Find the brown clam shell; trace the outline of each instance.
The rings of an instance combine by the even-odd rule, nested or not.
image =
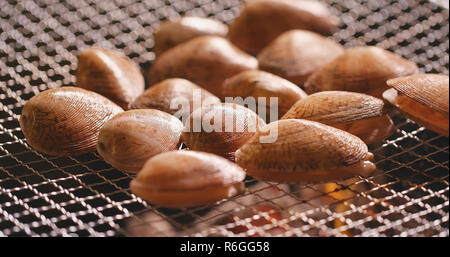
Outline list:
[[[380,98],[382,97],[382,93],[387,89],[386,81],[389,79],[418,73],[418,68],[416,64],[405,59],[391,52],[372,46],[358,47],[346,50],[343,54],[339,56],[315,72],[309,77],[304,86],[306,92],[310,94],[320,91],[338,90],[365,93]]]
[[[171,79],[167,79],[160,82],[148,89],[131,104],[131,109],[157,109],[172,114],[172,115],[177,114],[178,118],[182,117],[185,118],[194,110],[194,100],[199,101],[201,105],[220,103],[220,99],[215,96],[206,90],[185,79],[173,78]],[[182,105],[175,104],[177,99],[181,100],[184,99]]]
[[[330,13],[325,6],[316,1],[298,0],[255,0],[246,2],[243,9],[240,14],[230,26],[228,35],[231,41],[240,48],[252,54],[257,54],[267,45],[279,35],[286,31],[296,29],[301,29],[313,31],[325,35],[329,35],[338,29],[340,22],[338,18]]]
[[[400,109],[407,117],[428,128],[438,133],[449,136],[449,77],[445,75],[433,74],[417,74],[409,76],[392,79],[387,81],[387,86],[393,87],[383,94],[384,98],[392,104]]]
[[[294,181],[280,181],[281,182],[316,182],[331,179],[340,179],[348,177],[349,170],[341,174],[333,171],[363,162],[373,157],[368,151],[367,145],[357,137],[346,132],[317,122],[297,119],[288,119],[270,123],[264,127],[244,144],[241,148],[236,151],[236,162],[250,175],[274,181],[280,180],[274,177],[278,174],[282,174],[299,175],[299,180],[293,178]],[[277,130],[277,139],[272,143],[264,143],[260,142],[260,136],[266,135],[269,130]],[[370,167],[366,171],[373,171],[375,166],[371,163],[364,163]]]
[[[103,125],[99,132],[98,139],[97,149],[99,153],[104,159],[107,162],[117,169],[129,172],[138,172],[147,160],[159,153],[179,149],[181,133],[184,127],[180,120],[169,114],[155,109],[143,109],[141,110],[131,110],[120,113],[116,115]]]
[[[222,95],[226,97],[241,97],[244,99],[248,97],[253,97],[256,101],[260,97],[264,97],[266,101],[266,114],[270,113],[273,106],[270,105],[270,97],[278,97],[278,115],[277,119],[283,115],[296,102],[301,99],[306,97],[307,95],[304,91],[294,84],[282,78],[263,71],[255,70],[248,70],[240,73],[226,80],[223,85]]]
[[[374,140],[380,140],[390,135],[393,131],[393,123],[389,117],[385,114],[385,109],[384,102],[380,99],[364,94],[352,92],[340,91],[325,91],[310,95],[294,104],[290,110],[284,115],[282,119],[303,119],[315,121],[347,131],[359,137],[367,144],[374,143]],[[371,126],[364,126],[363,122],[371,123]],[[386,132],[379,135],[373,135],[379,131]],[[370,122],[371,118],[376,122]],[[357,130],[357,134],[352,132]],[[357,123],[359,128],[355,127]],[[386,117],[377,119],[382,116]]]
[[[96,92],[106,97],[120,106],[125,109],[129,109],[129,104],[144,91],[144,79],[140,70],[139,66],[134,63],[127,57],[116,51],[95,47],[91,47],[82,51],[78,58],[78,65],[76,73],[77,86]]]
[[[319,34],[313,32],[301,30],[291,30],[280,35],[260,52],[258,56],[259,65],[260,69],[273,73],[286,79],[298,85],[302,85],[311,74],[344,52],[344,48],[339,44]]]
[[[151,67],[150,74],[150,84],[154,84],[168,78],[184,78],[189,80],[207,90],[220,98],[221,96],[221,86],[224,80],[242,71],[257,68],[257,59],[243,52],[230,43],[229,41],[223,38],[215,36],[202,36],[178,45],[159,56]]]
[[[186,42],[196,37],[208,35],[213,35],[225,37],[228,31],[228,27],[220,22],[212,19],[199,17],[183,17],[175,21],[165,21],[154,35],[155,41],[155,45],[154,50],[157,55],[159,55],[163,52],[181,43]]]
[[[252,137],[261,126],[266,124],[256,113],[245,107],[240,105],[229,103],[222,103],[202,107],[195,110],[189,117],[185,125],[185,129],[182,134],[182,139],[189,149],[213,153],[234,161],[234,152],[246,142],[251,137]],[[210,128],[204,127],[209,124],[214,125]]]
[[[243,181],[246,175],[244,171],[237,165],[221,157],[207,153],[192,151],[171,151],[157,155],[146,162],[144,166],[135,179],[131,181],[130,186],[132,192],[148,201],[162,206],[176,208],[199,206],[203,205],[212,204],[217,201],[231,197],[241,192],[244,188]]]
[[[340,91],[326,91],[312,94],[307,97],[302,99],[294,104],[290,110],[281,119],[305,119],[315,121],[326,124],[336,124],[371,118],[380,116],[384,114],[384,102],[380,99],[364,94],[352,92]]]
[[[437,74],[418,74],[409,76],[393,79],[387,81],[387,85],[394,88],[399,92],[422,104],[427,106],[434,110],[442,113],[443,114],[449,115],[449,76]]]
[[[32,147],[39,151],[50,155],[59,156],[68,156],[81,154],[95,151],[97,143],[98,133],[101,126],[113,116],[123,111],[123,109],[106,98],[96,93],[75,87],[63,87],[44,91],[31,98],[23,107],[20,119],[20,125],[27,141]]]

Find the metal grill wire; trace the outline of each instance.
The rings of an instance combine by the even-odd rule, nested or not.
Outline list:
[[[236,236],[449,236],[449,162],[448,139],[423,128],[399,115],[393,116],[397,128],[395,134],[379,145],[369,147],[376,157],[377,173],[367,178],[360,177],[337,183],[297,186],[272,183],[250,179],[246,183],[248,188],[245,193],[232,199],[201,208],[172,210],[149,204],[129,192],[128,186],[132,176],[114,169],[94,154],[60,158],[51,157],[37,152],[28,145],[20,129],[18,120],[23,104],[42,90],[74,84],[78,50],[94,44],[120,50],[146,70],[154,59],[152,33],[164,19],[175,19],[181,15],[207,16],[229,24],[239,12],[241,4],[240,0],[144,1],[127,0],[121,1],[59,1],[55,0],[21,1],[9,0],[0,3],[0,236],[112,236],[123,235],[178,236],[183,235],[206,236],[222,235]],[[390,50],[418,64],[421,72],[448,74],[448,10],[427,1],[359,1],[349,0],[343,1],[325,0],[331,11],[341,17],[343,25],[333,38],[345,46],[374,45]]]

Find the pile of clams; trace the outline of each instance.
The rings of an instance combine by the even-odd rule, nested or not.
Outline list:
[[[245,2],[240,15],[229,26],[208,18],[186,17],[164,22],[155,33],[155,50],[157,57],[148,71],[148,82],[146,86],[140,67],[123,54],[114,50],[97,47],[90,47],[80,52],[76,74],[76,87],[62,87],[45,91],[31,98],[23,107],[19,124],[29,145],[38,151],[52,156],[69,156],[96,152],[114,168],[136,174],[130,184],[131,191],[150,203],[170,208],[186,208],[212,204],[244,192],[246,175],[270,181],[286,183],[316,183],[340,180],[358,176],[370,176],[376,169],[369,147],[381,142],[395,131],[395,127],[390,115],[396,109],[413,121],[442,135],[449,136],[449,76],[436,74],[420,74],[416,64],[386,50],[371,46],[363,46],[345,49],[338,43],[327,37],[339,28],[339,19],[331,14],[325,6],[314,1],[300,0],[253,0]],[[266,100],[252,106],[246,100]],[[229,98],[242,101],[228,102]]]

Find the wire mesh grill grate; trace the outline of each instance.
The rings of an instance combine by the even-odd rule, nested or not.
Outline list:
[[[297,186],[272,183],[248,179],[245,193],[232,199],[201,208],[173,210],[152,206],[129,192],[128,185],[133,176],[117,170],[100,160],[97,154],[57,158],[38,153],[27,145],[18,123],[18,118],[24,103],[38,92],[51,88],[74,84],[78,50],[94,44],[122,51],[145,70],[154,59],[152,33],[162,20],[175,18],[181,15],[209,16],[226,23],[230,23],[239,12],[241,1],[237,0],[105,1],[60,1],[56,0],[22,1],[7,0],[0,3],[0,236],[112,236],[123,235],[180,236],[184,235],[205,236],[223,235],[228,236],[449,236],[449,160],[448,139],[425,129],[397,114],[393,118],[396,124],[396,133],[379,145],[370,147],[376,158],[377,173],[368,178],[356,178],[336,183]],[[344,1],[324,0],[333,12],[341,17],[343,25],[333,38],[345,46],[374,45],[393,51],[417,63],[422,72],[448,74],[448,10],[428,1]]]

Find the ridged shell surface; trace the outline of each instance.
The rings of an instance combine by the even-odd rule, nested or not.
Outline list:
[[[135,100],[144,90],[145,83],[142,75],[139,66],[134,63],[127,57],[118,52],[112,50],[104,49],[97,47],[92,47],[82,51],[78,58],[78,65],[76,74],[77,86],[89,90],[96,92],[106,97],[120,106],[125,109],[129,109],[129,104]]]
[[[306,172],[314,170],[325,170],[347,166],[354,164],[363,160],[367,157],[368,151],[366,144],[357,137],[346,132],[317,122],[297,119],[288,119],[270,123],[264,127],[236,152],[236,162],[245,169],[258,170],[272,172]],[[277,140],[272,143],[260,143],[260,136],[266,135],[268,131],[277,129]]]
[[[76,155],[95,151],[97,143],[98,133],[102,125],[115,115],[123,111],[123,109],[106,98],[96,93],[75,87],[62,87],[45,91],[33,97],[24,105],[20,119],[20,125],[27,141],[32,147],[39,151],[50,155],[59,156],[65,156]]]
[[[440,112],[443,114],[449,115],[449,76],[437,74],[418,74],[414,75],[392,79],[387,81],[388,86],[392,87],[401,93],[422,104],[431,108],[436,111]]]
[[[295,103],[292,107],[283,117],[283,119],[305,119],[315,121],[329,125],[349,122],[377,117],[383,115],[384,111],[384,102],[380,99],[364,94],[352,92],[340,91],[325,91],[310,95],[307,97]]]

